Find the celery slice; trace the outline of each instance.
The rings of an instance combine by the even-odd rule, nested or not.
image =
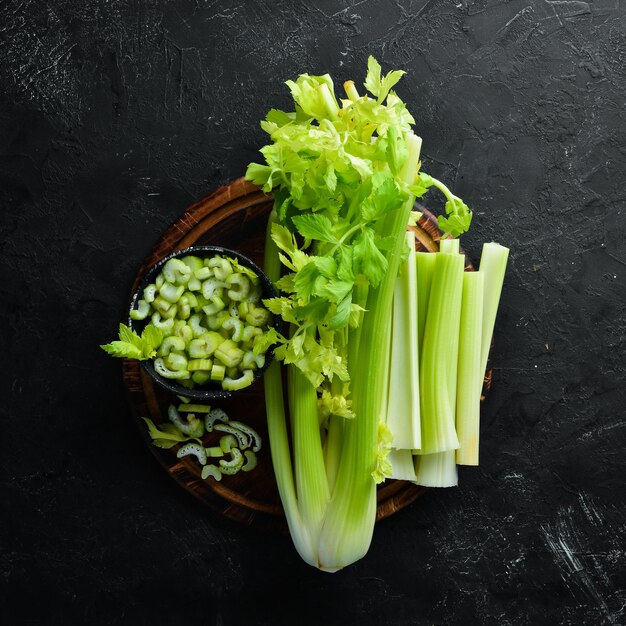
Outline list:
[[[479,455],[480,399],[482,387],[482,373],[480,369],[481,351],[481,338],[483,318],[484,275],[479,272],[465,272],[463,278],[463,288],[460,326],[456,408],[456,428],[460,446],[456,453],[456,463],[463,465],[478,465]]]

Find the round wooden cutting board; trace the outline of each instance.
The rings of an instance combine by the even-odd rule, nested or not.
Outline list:
[[[258,467],[251,472],[225,476],[220,483],[212,479],[202,480],[200,476],[201,467],[193,456],[178,460],[174,449],[161,449],[153,446],[142,416],[148,417],[156,424],[167,422],[167,408],[170,403],[179,403],[178,399],[154,384],[137,361],[123,360],[123,378],[136,422],[150,450],[175,481],[216,512],[243,523],[285,530],[286,526],[273,472],[266,424],[263,385],[261,380],[231,397],[215,403],[231,417],[255,428],[264,440],[258,456]],[[241,178],[219,188],[215,192],[192,205],[165,232],[139,270],[131,292],[135,290],[144,272],[157,261],[171,253],[195,244],[216,245],[238,250],[263,267],[263,250],[267,219],[273,203],[272,197],[264,193],[257,187]],[[425,489],[404,481],[389,480],[378,488],[377,520],[391,515],[414,501]],[[437,252],[440,235],[435,218],[425,210],[415,230],[418,250]],[[206,446],[218,445],[219,433],[208,433],[203,440]]]

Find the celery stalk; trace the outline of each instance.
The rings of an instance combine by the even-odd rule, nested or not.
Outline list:
[[[486,369],[497,312],[509,253],[509,249],[496,243],[492,242],[483,244],[479,270],[484,276],[484,295],[481,352],[480,375],[484,377]]]
[[[296,366],[288,364],[288,393],[293,439],[296,487],[300,511],[314,545],[318,542],[326,507],[330,497],[328,481],[326,475],[320,432],[317,407],[317,394],[314,387]]]
[[[268,431],[273,467],[290,534],[296,550],[304,561],[313,566],[318,566],[317,548],[314,544],[307,528],[304,524],[297,500],[294,481],[284,405],[281,371],[279,363],[274,360],[264,374],[264,384]],[[270,280],[277,281],[280,275],[280,262],[277,248],[270,235],[272,224],[277,221],[277,214],[273,210],[267,225],[268,232],[265,241],[265,271]]]
[[[463,289],[460,326],[456,408],[456,428],[460,446],[456,453],[456,463],[463,465],[478,465],[479,451],[480,401],[482,386],[482,373],[480,369],[481,349],[481,338],[483,318],[484,275],[479,272],[465,272],[463,278]]]
[[[376,486],[371,474],[375,470],[378,424],[384,417],[383,397],[388,365],[381,358],[387,339],[384,331],[388,322],[404,236],[414,200],[411,196],[403,208],[390,214],[391,220],[387,232],[393,239],[393,244],[387,254],[388,267],[386,275],[378,286],[369,290],[367,301],[367,314],[363,316],[357,362],[353,363],[351,372],[353,407],[357,417],[345,422],[345,434],[339,470],[320,539],[320,561],[324,569],[334,571],[363,557],[371,544],[376,514]],[[411,183],[418,167],[421,139],[411,133],[406,138],[408,154],[401,173],[404,179]]]
[[[419,386],[417,308],[417,294],[415,236],[411,230],[406,232],[406,242],[409,248],[408,258],[401,268],[394,289],[391,342],[391,355],[389,377],[389,396],[387,408],[387,424],[394,436],[393,448],[410,450],[421,447]]]
[[[437,258],[433,277],[424,336],[420,367],[420,391],[422,404],[421,415],[422,436],[420,454],[430,454],[458,448],[459,444],[455,428],[456,385],[459,331],[461,309],[464,257],[458,254],[437,253]]]
[[[418,304],[418,338],[419,354],[421,355],[423,343],[423,339],[432,281],[437,255],[432,253],[416,252],[416,259],[417,288]]]
[[[451,450],[434,454],[428,454],[414,457],[415,461],[416,483],[423,486],[430,487],[450,487],[458,485],[458,476],[457,467],[455,461],[455,450]]]

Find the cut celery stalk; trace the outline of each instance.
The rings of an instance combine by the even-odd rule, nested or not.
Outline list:
[[[392,449],[389,453],[388,458],[392,465],[391,479],[404,480],[414,482],[417,480],[415,472],[413,457],[410,450],[406,450]]]
[[[480,372],[481,378],[485,375],[494,327],[509,253],[509,249],[496,243],[492,242],[483,245],[479,269],[479,273],[484,274],[484,295],[481,352]]]
[[[391,342],[391,354],[389,374],[389,395],[387,407],[387,425],[393,434],[393,448],[409,450],[421,447],[418,352],[417,320],[418,314],[416,267],[415,236],[412,231],[407,231],[406,240],[409,250],[407,261],[402,265],[395,286],[393,304]]]
[[[418,455],[414,457],[415,461],[416,484],[428,487],[436,487],[440,488],[458,486],[458,476],[457,467],[455,461],[455,450],[450,450],[436,454]]]
[[[460,446],[456,453],[456,464],[478,466],[479,450],[480,400],[482,386],[482,373],[480,369],[481,349],[481,338],[483,318],[484,275],[479,272],[465,272],[463,278],[463,288],[459,342],[456,411],[456,428]]]
[[[420,454],[430,454],[458,448],[459,444],[455,428],[456,385],[459,331],[461,308],[464,261],[464,256],[457,254],[437,253],[437,257],[429,301],[420,366],[421,426],[422,433]]]
[[[418,305],[418,338],[419,354],[421,354],[429,300],[433,276],[437,255],[432,253],[417,252],[416,257],[417,289]]]

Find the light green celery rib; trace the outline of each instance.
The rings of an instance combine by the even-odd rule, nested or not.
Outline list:
[[[464,257],[458,254],[436,253],[437,257],[433,276],[423,343],[420,368],[421,426],[422,427],[421,454],[430,454],[458,448],[459,443],[455,428],[456,383],[459,329],[461,308]]]
[[[450,450],[443,452],[434,454],[420,455],[414,457],[415,461],[416,484],[428,487],[435,487],[439,488],[458,486],[458,476],[457,467],[455,461],[455,450]]]
[[[410,251],[405,263],[401,266],[394,290],[392,323],[389,395],[387,407],[387,425],[393,434],[393,448],[409,450],[421,447],[419,384],[417,306],[418,308],[417,293],[415,235],[411,230],[406,232],[406,241]]]
[[[427,315],[428,303],[430,295],[433,274],[437,256],[433,253],[417,252],[416,257],[417,289],[418,301],[418,341],[420,360],[423,342],[423,338]]]
[[[480,403],[483,376],[480,369],[481,355],[481,338],[483,318],[484,275],[479,272],[465,272],[463,278],[463,288],[459,342],[456,412],[456,428],[460,447],[456,451],[456,463],[462,465],[478,465],[479,457]]]
[[[509,249],[496,243],[492,242],[483,245],[479,269],[479,273],[484,274],[484,296],[481,353],[480,374],[482,379],[485,374],[495,323],[509,253]]]
[[[402,209],[394,212],[387,235],[393,236],[393,245],[387,253],[388,270],[380,285],[369,291],[366,309],[362,324],[357,361],[351,372],[353,409],[356,414],[354,419],[346,420],[341,462],[322,532],[319,552],[321,566],[332,572],[363,557],[370,546],[376,515],[376,489],[372,474],[375,467],[378,424],[383,418],[383,395],[388,365],[380,357],[387,339],[384,332],[390,313],[394,287],[405,232],[414,198],[410,197]],[[418,166],[421,139],[411,134],[406,137],[408,153],[403,170],[403,179],[412,184]]]
[[[269,441],[274,472],[281,500],[292,540],[297,551],[303,560],[313,566],[318,566],[317,546],[313,544],[311,537],[303,521],[298,504],[293,475],[283,395],[283,388],[280,364],[275,360],[270,365],[263,376]],[[272,223],[276,222],[276,212],[272,211],[268,223],[265,248],[265,273],[274,284],[280,276],[280,262],[277,248],[270,235]]]
[[[294,365],[288,365],[288,393],[294,454],[296,489],[300,512],[309,532],[313,545],[317,544],[330,494],[324,461],[318,416],[316,390],[303,373]]]

